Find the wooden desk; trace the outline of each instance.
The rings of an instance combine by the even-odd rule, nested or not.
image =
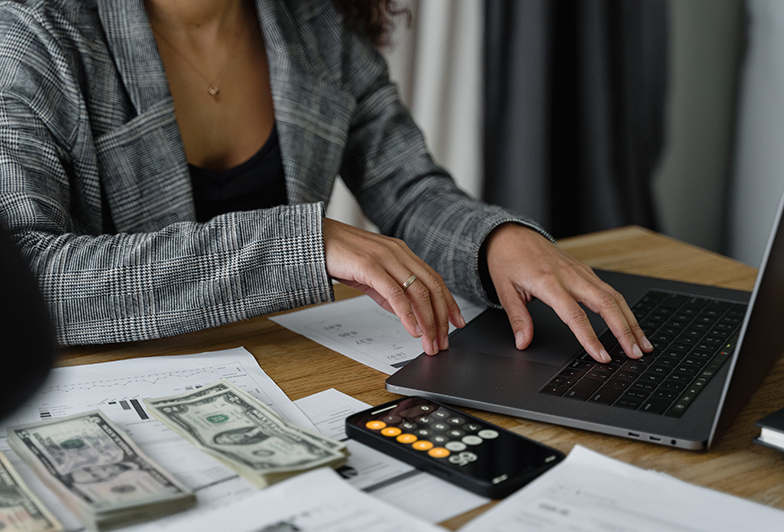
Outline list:
[[[710,452],[704,453],[685,451],[490,413],[471,411],[475,415],[557,448],[567,453],[578,443],[609,456],[642,468],[658,470],[687,481],[779,508],[784,510],[784,461],[781,453],[752,443],[751,439],[759,433],[752,423],[767,413],[784,406],[784,358],[776,365],[744,409]],[[255,356],[262,367],[293,400],[333,387],[364,402],[378,404],[397,397],[383,389],[386,375],[351,360],[273,323],[266,316],[178,337],[137,343],[73,348],[62,351],[60,365],[75,365],[138,357],[193,353],[243,346]],[[561,247],[593,267],[748,290],[753,287],[756,272],[752,267],[637,227],[628,227],[567,239],[561,242]],[[442,524],[453,531],[487,507],[476,510]],[[358,295],[357,291],[341,285],[336,288],[337,297],[341,299]]]

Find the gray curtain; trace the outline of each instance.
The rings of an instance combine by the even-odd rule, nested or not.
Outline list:
[[[656,229],[650,179],[663,145],[664,107],[667,83],[667,9],[666,0],[487,0],[485,24],[485,94],[484,199],[523,213],[541,222],[556,238],[634,223]]]

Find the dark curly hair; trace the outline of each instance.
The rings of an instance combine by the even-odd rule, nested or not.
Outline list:
[[[337,8],[341,11],[348,26],[352,27],[367,35],[373,44],[378,47],[388,46],[390,42],[389,34],[394,26],[392,18],[398,15],[405,14],[410,24],[411,14],[408,9],[399,8],[394,0],[333,0]]]

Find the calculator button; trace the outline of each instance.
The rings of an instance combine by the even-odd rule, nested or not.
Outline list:
[[[418,440],[418,437],[413,434],[409,434],[407,433],[405,434],[401,434],[397,436],[396,440],[401,443],[406,444],[412,443]]]
[[[484,440],[480,437],[475,435],[468,435],[462,438],[462,442],[469,445],[477,445],[481,444]]]
[[[446,433],[448,437],[455,438],[460,438],[465,434],[462,430],[454,429],[452,430],[451,430]]]
[[[464,425],[463,429],[467,432],[476,432],[480,430],[481,429],[481,425],[473,423],[469,423],[469,424]]]
[[[365,426],[369,429],[374,430],[378,430],[382,429],[388,425],[382,421],[378,420],[374,420],[372,421],[368,421]]]
[[[434,442],[439,444],[443,444],[449,441],[449,440],[450,439],[445,436],[441,435],[437,435],[431,438]]]
[[[395,425],[399,424],[402,420],[401,416],[391,414],[386,416],[382,419],[382,420],[388,424],[391,425]]]
[[[419,418],[415,420],[420,423],[427,424],[431,423],[432,421],[432,419],[430,417],[424,416]]]
[[[434,447],[428,451],[428,455],[435,458],[443,458],[448,457],[451,453],[450,451],[442,447]]]
[[[477,435],[486,440],[494,439],[498,437],[499,433],[497,431],[490,429],[484,429],[486,430],[481,430]]]
[[[427,451],[433,448],[434,446],[435,445],[431,442],[426,440],[420,440],[418,441],[413,443],[412,446],[415,450],[423,451]]]
[[[400,424],[400,427],[405,430],[412,430],[416,428],[417,426],[416,424],[408,421],[404,421],[404,422]]]
[[[477,460],[479,456],[474,453],[466,451],[467,452],[461,452],[459,456],[465,460],[467,462],[473,462]]]
[[[395,437],[401,434],[402,432],[401,428],[395,427],[387,427],[381,430],[381,434],[388,437]]]
[[[443,423],[435,423],[430,427],[433,429],[437,431],[443,431],[448,430],[449,426]]]
[[[431,414],[434,418],[443,419],[447,418],[450,415],[448,411],[443,410],[439,410]]]
[[[461,442],[453,441],[451,441],[445,445],[446,449],[447,449],[454,452],[459,452],[464,450],[467,448],[465,444]]]
[[[433,407],[430,405],[420,405],[418,408],[421,412],[426,413],[432,412],[433,411]]]
[[[454,416],[456,417],[452,417],[447,420],[451,425],[461,425],[465,423],[465,419],[458,417]]]
[[[428,437],[432,435],[432,431],[428,429],[419,429],[414,433],[419,437]]]

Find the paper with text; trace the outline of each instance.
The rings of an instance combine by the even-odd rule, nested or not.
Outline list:
[[[784,530],[784,512],[739,498],[690,484],[659,472],[640,469],[576,445],[566,460],[462,528],[460,532],[509,532],[523,530],[530,532],[560,532],[566,530],[586,532],[735,532],[752,527],[756,530]]]
[[[272,317],[271,320],[288,329],[342,354],[356,361],[390,375],[423,352],[421,340],[410,336],[401,323],[397,316],[383,309],[368,296],[364,295],[341,301],[314,306],[309,308]],[[485,308],[469,303],[467,300],[454,296],[466,321],[470,321],[480,314]],[[456,329],[450,323],[450,332]]]

